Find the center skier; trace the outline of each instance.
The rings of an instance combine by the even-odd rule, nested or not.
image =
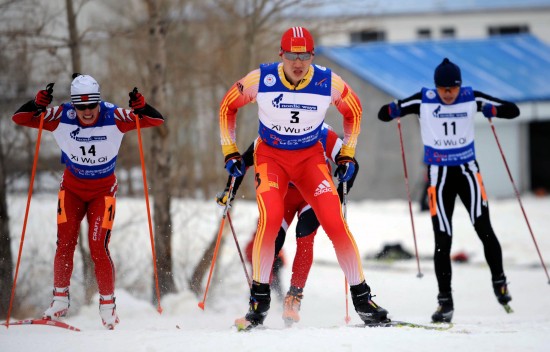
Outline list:
[[[323,123],[329,106],[333,104],[343,116],[344,143],[336,159],[339,182],[346,182],[352,177],[355,168],[354,157],[356,144],[360,129],[362,110],[358,97],[343,79],[327,68],[311,64],[314,57],[314,41],[308,30],[302,27],[292,27],[283,34],[279,53],[283,62],[264,64],[238,81],[230,88],[221,102],[219,119],[222,150],[225,157],[225,167],[231,176],[238,177],[245,174],[245,164],[236,144],[236,118],[238,109],[252,102],[258,102],[259,126],[259,137],[255,140],[254,161],[257,202],[260,216],[253,251],[253,281],[247,315],[234,321],[238,329],[249,329],[263,323],[270,307],[270,288],[269,281],[274,258],[275,242],[284,214],[284,200],[290,181],[294,184],[313,209],[321,225],[333,244],[338,261],[349,283],[353,303],[356,311],[365,323],[374,323],[387,320],[387,311],[373,302],[371,291],[365,280],[358,248],[343,216],[338,194],[325,161],[323,146],[320,140]]]

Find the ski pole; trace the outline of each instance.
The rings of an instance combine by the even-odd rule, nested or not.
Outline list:
[[[345,277],[345,323],[348,324],[351,320],[350,316],[349,315],[349,309],[348,288],[348,284],[347,277]],[[344,218],[347,222],[347,181],[343,181],[343,194],[342,205]]]
[[[405,184],[407,193],[409,210],[411,222],[414,243],[417,266],[418,272],[417,277],[422,279],[423,275],[420,268],[418,251],[417,247],[416,234],[413,215],[412,210],[412,205],[411,200],[409,183],[408,176],[404,146],[401,127],[401,119],[397,117],[398,134],[399,134],[401,150],[404,172]]]
[[[550,284],[550,277],[544,261],[543,259],[536,240],[533,232],[527,217],[527,215],[523,206],[520,195],[513,178],[506,159],[502,148],[497,135],[496,130],[492,121],[492,118],[488,118],[488,120],[495,138],[498,147],[502,157],[503,161],[511,182],[522,212],[537,252],[542,266],[545,272],[546,276],[548,280],[548,284]]]
[[[30,181],[29,184],[27,202],[24,217],[21,237],[13,284],[12,287],[10,300],[7,315],[6,324],[6,328],[9,328],[9,324],[12,307],[16,289],[16,286],[21,258],[23,248],[28,217],[32,195],[34,181],[37,165],[40,147],[41,138],[46,110],[44,109],[39,117],[39,124],[37,138],[36,142]],[[45,87],[49,94],[53,94],[53,89],[54,83],[50,83]]]
[[[229,211],[227,213],[227,217],[233,236],[241,262],[244,270],[244,272],[250,289],[252,286],[252,282],[247,270],[245,262],[240,248],[236,234],[234,229]]]
[[[228,196],[226,204],[224,209],[217,237],[217,239],[213,255],[206,287],[202,301],[198,303],[199,308],[203,310],[205,309],[205,305],[206,299],[210,284],[212,275],[216,260],[222,235],[226,217],[227,217],[231,201],[231,197],[235,183],[236,177],[232,177],[231,180],[230,186],[228,190]]]
[[[162,311],[160,296],[160,292],[158,278],[156,253],[155,249],[153,232],[151,216],[147,183],[146,172],[141,131],[139,119],[139,115],[133,111],[136,118],[136,127],[138,139],[139,150],[142,173],[143,182],[147,213],[150,238],[151,245],[152,251],[152,256],[154,273],[156,293],[157,299],[157,310],[161,315]],[[131,93],[135,96],[139,91],[136,86]]]

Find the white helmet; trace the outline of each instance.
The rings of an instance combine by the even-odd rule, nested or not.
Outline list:
[[[86,104],[96,102],[100,103],[100,87],[96,80],[92,77],[88,75],[79,75],[72,81],[70,90],[71,96],[71,101],[75,104]]]

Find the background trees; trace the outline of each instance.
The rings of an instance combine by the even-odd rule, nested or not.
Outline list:
[[[0,249],[0,316],[11,289],[13,262],[9,248],[15,246],[10,241],[6,200],[7,192],[26,192],[35,145],[36,131],[16,127],[9,118],[15,110],[49,82],[55,82],[53,105],[70,100],[69,87],[73,71],[93,75],[101,85],[102,99],[127,107],[128,93],[136,86],[149,102],[167,117],[164,127],[142,131],[151,198],[161,294],[173,292],[186,287],[177,287],[174,278],[171,244],[178,229],[173,228],[171,201],[174,197],[210,198],[224,187],[226,177],[219,145],[218,110],[220,99],[230,85],[262,62],[277,61],[281,30],[281,20],[288,11],[298,11],[320,2],[291,0],[164,0],[128,0],[115,2],[98,0],[58,0],[45,2],[37,0],[6,0],[0,3],[0,88],[3,93],[0,97],[0,135]],[[117,165],[121,196],[143,196],[136,133],[131,133],[123,142]],[[56,192],[62,167],[59,162],[59,152],[52,137],[45,133],[41,148],[35,192]],[[238,127],[239,147],[244,150],[257,134],[256,108],[247,106],[240,114]],[[83,270],[89,299],[95,290],[90,263],[83,262]],[[252,182],[245,181],[240,193],[245,197],[253,197]],[[209,256],[196,255],[195,265],[209,265]],[[82,258],[88,258],[86,241],[80,240]]]

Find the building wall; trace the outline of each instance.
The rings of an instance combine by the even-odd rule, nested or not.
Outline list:
[[[383,30],[386,34],[386,41],[393,42],[413,41],[418,39],[417,30],[421,28],[431,29],[432,39],[442,39],[441,30],[450,26],[455,29],[455,38],[462,39],[486,38],[489,34],[488,30],[489,26],[522,25],[527,25],[530,33],[545,41],[550,43],[550,8],[546,9],[486,12],[450,13],[433,13],[389,16],[372,16],[350,19],[336,27],[319,27],[320,45],[350,45],[350,32],[362,30],[374,29]]]

